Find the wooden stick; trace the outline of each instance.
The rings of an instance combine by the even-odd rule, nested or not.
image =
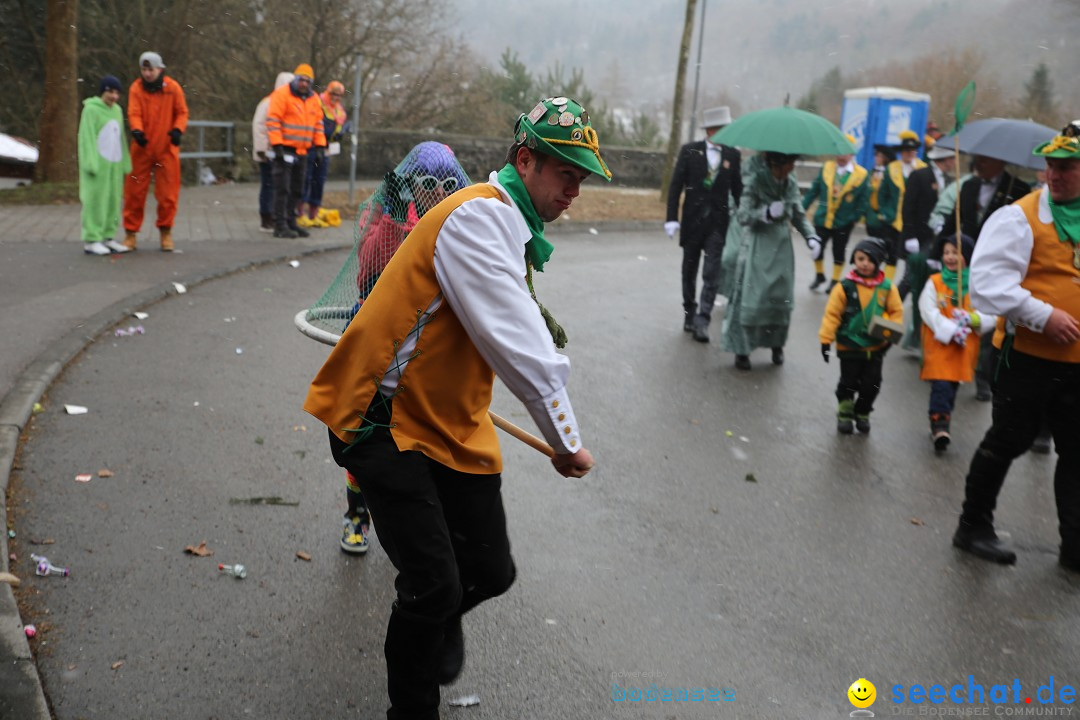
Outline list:
[[[515,438],[544,454],[550,458],[555,454],[553,450],[546,442],[522,429],[493,412],[489,411],[489,415],[496,426]]]

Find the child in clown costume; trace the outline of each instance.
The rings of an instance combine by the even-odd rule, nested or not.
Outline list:
[[[114,239],[121,217],[124,177],[131,169],[131,163],[123,135],[123,112],[118,103],[121,87],[119,80],[109,74],[100,81],[99,95],[85,99],[78,134],[78,149],[82,234],[85,253],[99,256],[127,252],[128,248]]]
[[[922,319],[923,363],[920,378],[931,383],[929,411],[931,437],[938,452],[944,451],[950,443],[950,420],[959,383],[972,381],[980,347],[980,335],[995,330],[996,316],[978,312],[973,308],[969,295],[969,266],[974,247],[973,239],[965,234],[961,239],[964,263],[961,269],[954,236],[943,237],[939,240],[932,257],[940,260],[943,270],[930,276],[923,288],[918,303]],[[961,292],[957,301],[958,281]]]

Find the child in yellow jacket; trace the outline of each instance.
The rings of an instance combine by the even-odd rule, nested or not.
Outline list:
[[[922,321],[923,362],[920,378],[931,383],[929,409],[931,438],[937,451],[944,451],[950,443],[950,421],[959,382],[972,382],[980,348],[980,335],[995,330],[996,316],[977,312],[970,302],[968,269],[975,242],[965,234],[961,240],[964,263],[961,269],[954,236],[939,239],[932,258],[940,258],[943,270],[930,276],[918,300]],[[958,281],[960,285],[960,301],[957,300]]]
[[[869,416],[881,385],[883,359],[890,344],[871,337],[868,330],[872,318],[878,316],[900,323],[903,319],[902,302],[896,289],[881,269],[888,253],[884,240],[869,238],[857,244],[852,256],[853,269],[830,292],[819,334],[823,359],[828,363],[831,346],[835,341],[840,364],[840,379],[835,393],[838,401],[837,430],[843,434],[851,434],[855,429],[864,434],[870,432]]]

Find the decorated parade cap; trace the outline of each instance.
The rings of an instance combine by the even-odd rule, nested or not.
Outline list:
[[[874,144],[874,150],[876,153],[880,153],[884,155],[888,161],[895,160],[896,152],[895,148],[892,146],[884,144]]]
[[[900,141],[899,148],[901,151],[910,150],[917,150],[921,145],[918,135],[913,131],[910,130],[900,131],[899,136]]]
[[[515,126],[515,142],[522,143],[531,150],[535,150],[573,164],[610,182],[611,174],[600,154],[598,136],[591,125],[588,112],[574,100],[564,97],[542,99],[527,115],[521,114]]]
[[[1075,120],[1064,128],[1061,133],[1048,142],[1038,145],[1033,151],[1032,155],[1047,158],[1058,158],[1062,159],[1073,158],[1080,158],[1080,120]]]

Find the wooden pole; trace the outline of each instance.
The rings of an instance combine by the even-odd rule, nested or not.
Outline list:
[[[495,425],[515,438],[544,454],[550,458],[554,456],[554,451],[547,443],[510,422],[493,412],[489,411],[489,415]]]

